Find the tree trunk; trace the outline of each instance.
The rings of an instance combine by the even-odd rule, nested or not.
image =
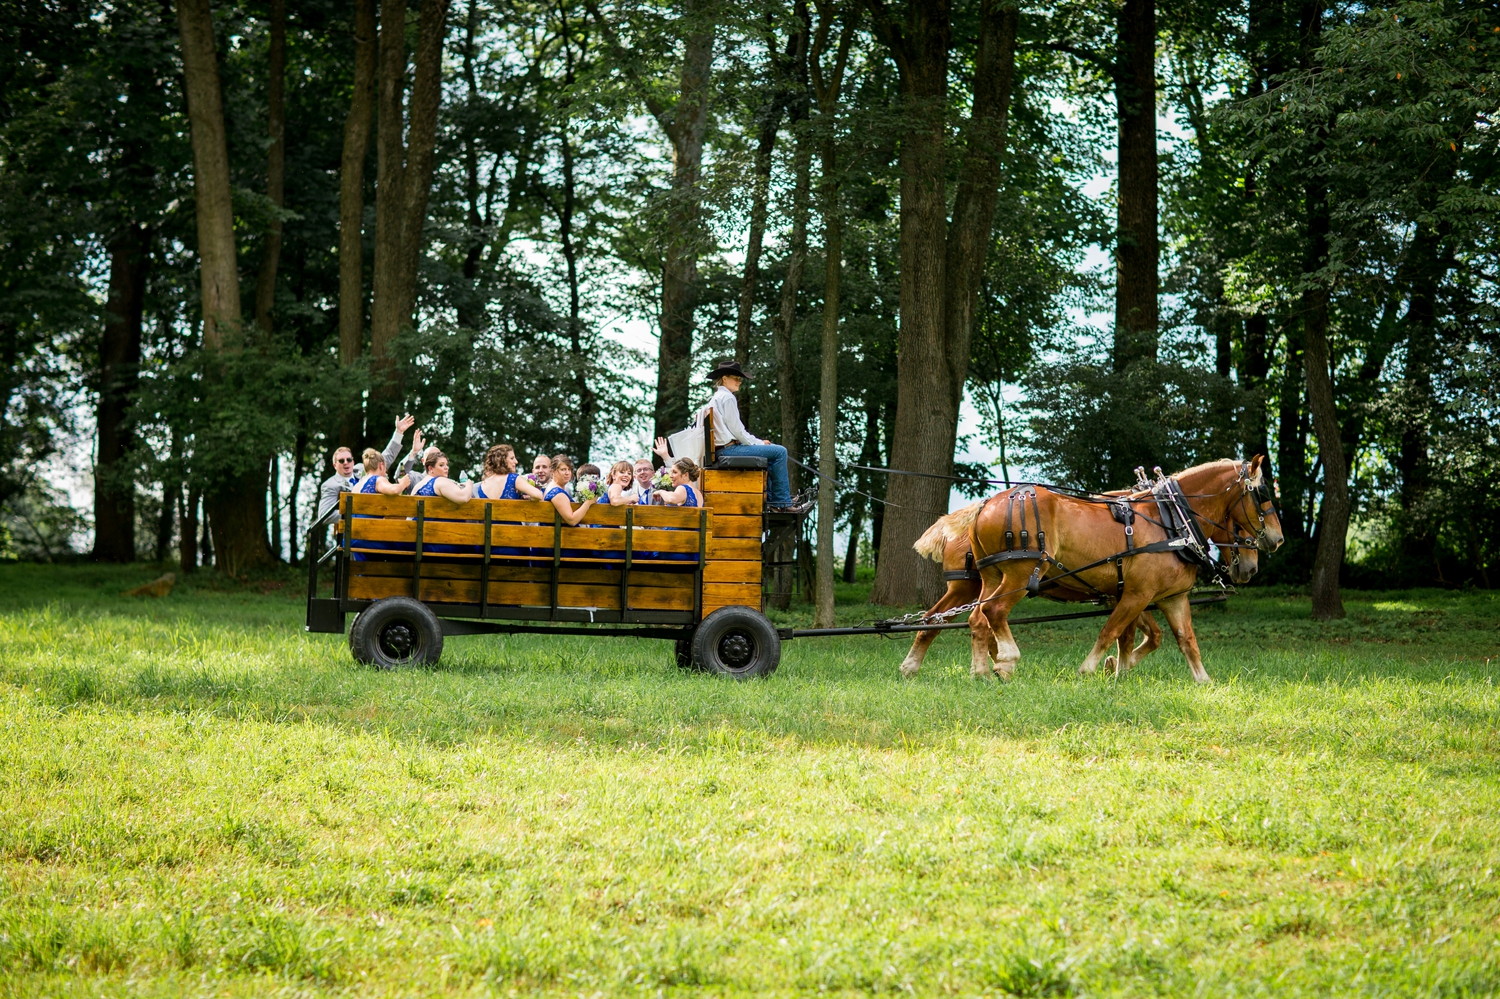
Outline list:
[[[279,262],[283,239],[283,222],[279,213],[285,204],[285,98],[286,20],[285,0],[270,0],[270,36],[268,58],[268,113],[267,200],[279,212],[272,219],[265,235],[257,281],[255,304],[255,323],[265,332],[270,333]]]
[[[350,109],[345,121],[340,171],[339,274],[339,364],[346,372],[358,362],[363,352],[365,304],[363,285],[363,254],[364,170],[370,135],[374,103],[376,35],[376,0],[353,0],[355,7],[354,38],[354,69]],[[357,407],[349,406],[341,422],[339,439],[353,450],[363,444],[362,415]]]
[[[110,277],[100,350],[100,379],[97,412],[98,449],[96,461],[94,507],[95,535],[94,560],[128,563],[136,558],[135,534],[136,500],[132,454],[135,444],[135,432],[130,410],[139,386],[146,277],[150,262],[150,233],[143,227],[129,223],[109,241]]]
[[[791,451],[801,432],[799,391],[793,338],[796,329],[798,296],[807,253],[807,223],[810,213],[811,140],[804,134],[799,134],[796,139],[793,161],[793,191],[791,213],[792,228],[786,261],[786,271],[781,289],[777,322],[773,328],[773,344],[777,367],[781,441]],[[773,571],[772,606],[782,609],[789,607],[792,587],[790,562],[797,556],[796,536],[788,534],[770,553],[771,560],[780,564]],[[790,488],[795,495],[800,485],[800,468],[788,464]]]
[[[825,77],[821,61],[831,27],[832,12],[822,13],[809,63],[823,128],[821,159],[821,210],[825,239],[823,312],[820,342],[819,450],[818,469],[819,473],[814,627],[833,627],[834,618],[833,584],[835,573],[834,532],[836,516],[835,478],[838,429],[838,353],[842,254],[842,219],[837,137],[837,119],[842,81],[856,23],[853,17],[844,18],[834,65]]]
[[[1116,94],[1118,122],[1117,280],[1113,368],[1118,373],[1139,359],[1156,359],[1158,328],[1158,177],[1156,139],[1155,0],[1124,0],[1119,9]]]
[[[419,9],[408,124],[404,121],[406,64],[406,0],[382,0],[378,50],[378,93],[376,230],[371,318],[371,393],[366,425],[371,440],[377,436],[370,429],[387,426],[398,414],[402,388],[395,347],[398,335],[411,324],[434,160],[437,116],[441,95],[441,54],[450,0],[423,0]]]
[[[177,9],[194,165],[194,181],[203,319],[203,346],[216,355],[239,349],[241,340],[241,312],[225,124],[209,0],[181,0]],[[273,562],[266,540],[264,465],[248,460],[243,471],[228,471],[208,476],[203,500],[220,568],[232,576]]]
[[[658,375],[653,436],[664,436],[681,428],[689,411],[694,315],[698,297],[698,257],[704,236],[699,186],[708,115],[709,89],[715,33],[711,24],[707,30],[695,30],[687,37],[679,85],[679,95],[669,114],[660,114],[656,118],[673,145],[674,167],[665,229],[667,241],[663,260]],[[688,0],[684,8],[685,20],[706,17],[707,0]]]
[[[911,4],[901,25],[888,20],[883,4],[873,4],[878,36],[894,51],[898,65],[903,113],[900,165],[900,333],[897,366],[897,404],[890,462],[897,468],[943,477],[951,472],[960,401],[967,376],[972,320],[990,237],[1014,66],[1017,12],[992,1],[984,5],[975,69],[973,112],[964,130],[965,142],[950,230],[947,220],[945,127],[950,29],[948,0]],[[941,589],[940,567],[916,555],[910,546],[934,519],[948,510],[949,483],[941,477],[895,476],[890,483],[873,602],[900,605],[930,602]]]

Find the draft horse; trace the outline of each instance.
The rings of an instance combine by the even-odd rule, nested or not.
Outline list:
[[[1232,583],[1246,583],[1258,568],[1258,552],[1273,552],[1284,540],[1263,455],[1248,461],[1224,460],[1198,465],[1159,481],[1149,493],[1134,493],[1118,498],[1069,496],[1040,486],[1018,486],[982,503],[970,527],[969,542],[980,577],[980,603],[970,612],[971,670],[976,676],[1012,676],[1021,656],[1008,624],[1009,611],[1028,594],[1066,591],[1112,602],[1113,608],[1079,672],[1092,675],[1111,649],[1154,601],[1162,611],[1198,683],[1209,682],[1192,627],[1189,594],[1202,567],[1211,566],[1205,544],[1211,533],[1224,536],[1232,556],[1222,570]],[[1239,536],[1236,528],[1254,531],[1253,536]]]
[[[975,569],[969,533],[974,520],[987,500],[980,500],[940,517],[912,546],[922,556],[942,565],[946,589],[941,598],[926,611],[924,617],[928,619],[978,600],[981,590],[979,572]],[[1161,645],[1162,632],[1149,610],[1125,626],[1119,642],[1118,670],[1123,671],[1131,668]],[[901,675],[910,678],[919,671],[932,644],[940,634],[939,630],[917,631],[910,649],[900,665]],[[1067,602],[1095,600],[1095,595],[1060,585],[1042,594],[1050,599]],[[1141,642],[1134,645],[1134,631],[1138,628],[1144,632]]]

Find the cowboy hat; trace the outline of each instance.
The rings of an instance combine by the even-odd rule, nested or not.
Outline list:
[[[712,380],[725,376],[735,376],[745,380],[749,378],[737,361],[726,360],[721,362],[707,375],[707,379]]]

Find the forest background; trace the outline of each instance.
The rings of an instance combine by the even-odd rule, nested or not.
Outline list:
[[[96,560],[154,559],[237,574],[300,558],[330,448],[384,443],[397,413],[410,409],[462,469],[502,440],[524,453],[596,454],[622,426],[681,427],[714,358],[736,356],[757,374],[741,400],[749,424],[851,488],[820,493],[814,590],[873,553],[878,603],[921,603],[938,580],[909,544],[948,504],[948,480],[855,471],[878,465],[962,479],[1011,478],[1013,464],[1091,490],[1129,485],[1133,468],[1268,453],[1277,474],[1287,545],[1266,567],[1277,579],[1312,583],[1314,616],[1341,616],[1340,582],[1492,586],[1500,552],[1500,508],[1488,463],[1498,446],[1500,16],[1492,4],[1080,1],[1059,3],[716,0],[403,1],[30,0],[0,12],[0,555],[59,559],[82,531]],[[955,463],[965,399],[997,468]],[[53,469],[92,457],[93,510],[79,510]],[[650,327],[656,356],[623,346],[619,328]]]

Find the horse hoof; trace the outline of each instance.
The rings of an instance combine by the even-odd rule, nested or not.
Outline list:
[[[1103,661],[1102,665],[1105,671],[1115,676],[1119,676],[1123,672],[1120,667],[1118,661],[1115,656],[1109,656]]]
[[[917,674],[919,667],[914,665],[910,665],[903,663],[899,668],[900,675],[904,678],[908,679],[913,677]]]

